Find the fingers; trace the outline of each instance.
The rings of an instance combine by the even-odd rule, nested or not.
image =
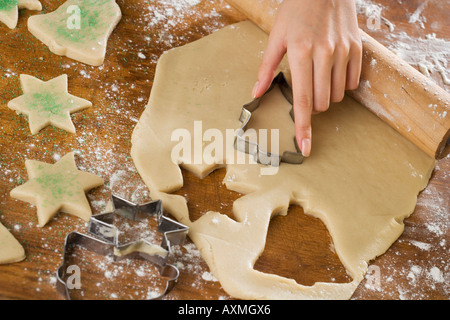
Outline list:
[[[339,102],[343,100],[346,90],[353,90],[358,87],[361,70],[362,54],[362,47],[360,41],[349,41],[347,46],[343,40],[337,46],[320,46],[315,48],[301,45],[286,47],[281,37],[277,37],[277,31],[272,31],[258,74],[258,80],[253,89],[253,97],[257,98],[264,94],[272,82],[274,74],[287,50],[291,72],[294,101],[295,128],[297,143],[304,155],[309,157],[311,150],[311,114],[326,111],[329,107],[330,102]]]
[[[297,142],[304,156],[309,156],[311,151],[311,117],[313,105],[313,70],[312,53],[308,50],[290,50],[288,47],[288,57],[292,75],[292,82],[294,106],[295,124],[295,130]]]
[[[313,113],[318,113],[326,111],[329,107],[330,102],[331,86],[331,76],[333,65],[333,52],[330,48],[330,50],[324,50],[317,55],[313,62],[313,70],[314,74],[313,81],[313,94],[314,92],[313,101]]]
[[[360,38],[356,41],[355,41],[350,51],[350,58],[347,69],[347,77],[346,90],[354,90],[358,88],[360,79],[362,64],[362,44]]]
[[[270,35],[267,47],[264,53],[261,65],[260,66],[258,74],[258,81],[255,83],[252,94],[253,98],[257,98],[263,95],[265,91],[269,88],[271,83],[273,80],[274,74],[280,63],[286,51],[286,48],[283,43],[282,37],[278,36],[275,29]]]
[[[344,98],[346,85],[347,75],[348,56],[343,52],[337,52],[335,60],[332,70],[331,75],[332,83],[331,87],[330,98],[331,102],[340,102]],[[342,49],[338,51],[343,51]]]
[[[358,88],[360,79],[362,59],[362,46],[360,41],[351,41],[351,43],[347,45],[343,42],[336,48],[332,59],[328,60],[328,61],[332,61],[330,93],[330,102],[339,102],[343,100],[346,90],[353,90]],[[316,105],[316,98],[315,101],[314,110],[321,112],[327,110],[322,104]],[[329,84],[325,82],[323,75],[315,84],[317,83],[324,88]],[[318,63],[323,64],[328,66],[327,59],[320,59]],[[314,68],[320,68],[320,66],[315,63]]]

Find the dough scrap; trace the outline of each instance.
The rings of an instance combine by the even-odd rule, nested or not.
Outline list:
[[[42,6],[39,0],[0,0],[0,21],[4,23],[8,28],[12,29],[16,28],[18,22],[19,10],[23,8],[31,10],[42,11]]]
[[[22,246],[6,228],[0,222],[0,264],[5,264],[17,262],[24,260],[26,256],[24,249]]]
[[[28,117],[31,134],[35,134],[48,125],[53,125],[68,132],[75,133],[75,128],[71,119],[70,114],[92,106],[92,103],[84,99],[72,95],[68,93],[68,80],[65,74],[51,80],[44,82],[32,76],[22,74],[20,77],[21,84],[23,91],[23,95],[12,100],[8,103],[8,107],[16,112],[26,114]]]
[[[153,199],[161,199],[166,210],[182,223],[190,227],[189,235],[201,252],[202,256],[226,292],[235,298],[250,299],[349,299],[367,271],[369,261],[384,253],[404,230],[403,220],[413,212],[418,194],[428,183],[435,161],[354,100],[347,96],[343,102],[331,105],[329,111],[313,117],[313,153],[300,165],[281,163],[276,174],[262,174],[263,165],[253,163],[237,164],[233,146],[234,140],[226,141],[223,153],[214,159],[216,163],[191,164],[186,156],[174,157],[171,150],[179,141],[172,141],[171,132],[183,127],[193,133],[195,121],[202,120],[203,132],[210,128],[219,129],[225,138],[227,129],[238,129],[241,125],[238,119],[243,105],[251,100],[251,94],[268,36],[249,21],[229,26],[197,41],[164,53],[159,60],[148,105],[133,132],[131,154],[139,173],[150,190]],[[330,233],[336,253],[352,279],[350,283],[332,283],[318,282],[311,286],[304,286],[290,279],[253,270],[253,266],[264,249],[270,219],[277,214],[286,214],[290,204],[302,205],[305,213],[321,219]],[[201,177],[218,168],[223,167],[225,162],[227,171],[224,181],[228,189],[246,194],[233,203],[234,220],[218,212],[208,212],[195,221],[190,221],[186,198],[169,193],[182,187],[183,181],[180,165]],[[289,74],[285,60],[279,70]],[[279,106],[280,101],[273,101],[272,109]]]
[[[78,170],[75,161],[73,152],[69,152],[54,164],[49,164],[44,162],[33,160],[26,160],[25,165],[30,179],[25,183],[11,190],[10,194],[13,198],[31,203],[37,207],[38,224],[41,227],[45,226],[59,211],[74,215],[82,219],[88,221],[92,213],[90,205],[86,197],[85,192],[95,187],[103,185],[104,180],[96,175]]]
[[[112,32],[120,21],[122,16],[120,8],[114,0],[68,0],[55,11],[47,14],[33,16],[28,19],[28,28],[31,33],[42,42],[49,47],[50,51],[58,55],[62,55],[89,65],[98,66],[102,65],[104,61],[106,53],[107,42]]]

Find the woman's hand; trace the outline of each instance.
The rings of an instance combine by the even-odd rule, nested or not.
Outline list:
[[[303,154],[309,157],[311,150],[311,114],[328,110],[330,102],[338,102],[342,100],[346,91],[358,88],[361,69],[362,47],[354,0],[284,0],[279,8],[275,24],[271,32],[266,50],[263,57],[258,76],[258,80],[253,90],[254,98],[260,97],[269,87],[279,64],[286,53],[291,71],[294,101],[295,129],[297,142]]]

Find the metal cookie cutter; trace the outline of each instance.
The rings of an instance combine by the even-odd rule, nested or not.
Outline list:
[[[161,201],[154,201],[141,205],[137,205],[113,195],[112,198],[115,209],[114,211],[93,216],[90,221],[88,231],[93,236],[75,232],[69,233],[66,238],[64,248],[63,261],[57,271],[57,287],[60,292],[66,295],[67,299],[71,299],[69,287],[66,282],[68,277],[69,266],[66,258],[76,245],[103,256],[112,256],[115,261],[129,258],[134,259],[138,258],[146,260],[154,264],[159,270],[161,276],[167,278],[165,290],[158,296],[149,300],[157,300],[162,298],[171,291],[178,279],[179,275],[179,269],[167,263],[171,245],[183,244],[189,228],[169,218],[163,216]],[[150,243],[145,240],[141,240],[121,245],[118,242],[119,229],[112,225],[115,213],[131,219],[138,220],[150,215],[157,215],[158,219],[158,231],[164,234],[161,246],[155,245]]]
[[[119,245],[118,239],[119,231],[113,224],[115,214],[134,221],[141,220],[147,217],[156,215],[158,222],[158,231],[162,233],[163,237],[161,247],[170,253],[172,245],[178,245],[183,243],[189,230],[188,227],[163,215],[162,200],[151,201],[143,204],[135,204],[112,194],[112,202],[115,209],[111,212],[95,215],[91,217],[88,228],[88,232],[106,241]]]
[[[281,154],[272,153],[261,150],[258,144],[245,138],[244,134],[247,126],[252,114],[260,105],[262,98],[276,86],[278,85],[283,95],[290,104],[293,105],[293,98],[292,89],[281,71],[273,80],[270,87],[264,94],[264,95],[243,106],[239,120],[244,125],[237,131],[235,144],[235,148],[240,151],[253,155],[256,161],[262,164],[270,164],[273,166],[279,166],[280,161],[293,164],[301,164],[304,158],[294,136],[294,144],[296,148],[296,152],[290,151],[285,151]],[[290,115],[294,121],[294,111],[292,107]]]

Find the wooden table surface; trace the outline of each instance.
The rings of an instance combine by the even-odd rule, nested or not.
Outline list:
[[[68,152],[75,151],[78,169],[101,175],[106,184],[87,193],[94,213],[102,213],[112,192],[136,202],[148,201],[149,195],[129,155],[132,131],[145,107],[152,85],[157,59],[165,50],[191,42],[227,25],[245,19],[223,1],[117,0],[124,16],[110,38],[105,63],[100,67],[93,67],[53,54],[26,30],[27,17],[39,13],[26,10],[20,11],[18,27],[12,31],[0,22],[0,220],[24,246],[27,257],[23,262],[0,266],[0,299],[65,299],[57,291],[55,273],[62,260],[63,245],[66,234],[72,231],[86,232],[86,222],[66,214],[59,214],[43,228],[37,227],[36,208],[28,203],[12,199],[9,195],[10,190],[28,180],[23,161],[30,159],[53,163]],[[448,299],[450,295],[449,252],[449,176],[450,160],[448,156],[438,162],[429,186],[420,194],[415,212],[405,222],[405,231],[386,253],[373,262],[371,270],[379,273],[379,284],[364,280],[353,295],[353,299]],[[266,249],[255,265],[257,270],[292,278],[304,285],[310,285],[317,281],[347,282],[349,278],[332,248],[328,232],[320,220],[305,215],[300,207],[292,206],[287,217],[275,217],[270,226]],[[448,1],[360,1],[359,26],[388,47],[395,41],[413,40],[432,34],[443,41],[449,41]],[[7,102],[21,94],[19,75],[24,73],[48,80],[64,73],[69,75],[69,92],[92,102],[94,106],[72,116],[77,131],[74,135],[49,126],[34,136],[29,133],[27,118],[7,108]],[[164,283],[152,266],[140,261],[117,262],[81,250],[69,258],[83,267],[82,289],[74,293],[74,298],[95,299],[121,298],[126,299],[146,299],[160,291]],[[230,299],[211,274],[190,240],[175,249],[171,261],[180,268],[181,275],[175,288],[167,295],[166,299]],[[192,220],[208,210],[215,210],[231,215],[232,202],[240,196],[222,186],[223,168],[201,180],[184,171],[185,185],[177,194],[188,196]],[[144,233],[155,241],[160,241],[154,221],[121,225],[128,241],[134,235]],[[368,9],[382,8],[380,29],[370,30],[373,15]],[[45,13],[55,10],[63,1],[41,0]],[[437,72],[430,75],[448,90]],[[279,262],[277,251],[285,258]]]

